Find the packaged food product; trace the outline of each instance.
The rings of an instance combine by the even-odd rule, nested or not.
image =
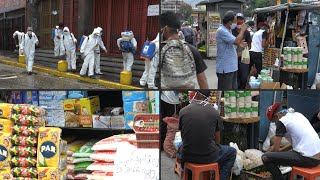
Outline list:
[[[4,119],[0,119],[0,132],[6,133],[10,133],[11,135],[12,131],[12,128],[13,124],[10,120]]]
[[[11,172],[14,177],[18,177],[33,178],[37,178],[38,173],[36,168],[32,167],[28,168],[24,167],[16,167],[12,168]]]
[[[11,134],[7,133],[0,133],[0,168],[2,169],[6,169],[10,168],[10,162],[11,156],[10,151],[11,145],[10,138]]]
[[[72,156],[74,152],[78,151],[86,142],[87,141],[81,140],[76,140],[78,141],[71,142],[71,143],[67,145],[68,150],[67,153],[68,156]]]
[[[90,156],[94,151],[92,149],[93,145],[98,141],[96,140],[90,140],[90,141],[83,145],[79,150],[74,153],[73,152],[73,157],[90,157]]]
[[[37,139],[36,137],[26,136],[17,135],[13,135],[11,139],[12,144],[16,146],[22,146],[35,147],[37,144]]]
[[[79,163],[89,162],[93,162],[93,159],[86,157],[82,158],[74,158],[74,159],[72,163],[76,164]]]
[[[87,167],[93,163],[91,162],[84,162],[76,164],[75,169],[75,171],[86,171]]]
[[[32,167],[36,166],[37,161],[36,158],[37,157],[20,157],[14,156],[16,157],[12,157],[11,162],[11,166],[18,167]]]
[[[13,178],[11,174],[10,169],[6,169],[8,170],[0,170],[0,179],[3,180],[12,180]]]
[[[87,180],[87,176],[91,174],[89,173],[81,173],[77,174],[74,178],[74,179],[81,180]]]
[[[30,115],[39,117],[41,116],[45,116],[46,114],[46,110],[38,106],[31,105],[27,104],[16,104],[12,106],[12,114],[19,114]]]
[[[43,180],[60,180],[59,177],[60,176],[59,171],[57,167],[39,167],[37,168],[38,172],[38,179]]]
[[[67,164],[67,166],[68,174],[76,172],[75,171],[75,165],[73,164]]]
[[[93,163],[87,167],[87,170],[94,171],[112,172],[114,172],[114,165],[113,163],[99,162],[95,162]]]
[[[19,146],[13,146],[11,149],[11,153],[13,156],[28,157],[35,157],[37,153],[37,149],[35,147]]]
[[[114,162],[115,156],[116,156],[116,152],[114,151],[95,151],[94,153],[90,155],[90,159],[91,158],[96,161],[110,162]]]
[[[26,126],[45,126],[47,124],[47,120],[43,117],[37,117],[28,115],[16,114],[12,114],[11,119],[12,122],[17,125]]]
[[[18,134],[16,135],[32,136],[38,136],[39,131],[39,127],[28,126],[24,126],[16,125],[13,127],[13,133]]]
[[[61,140],[60,143],[60,154],[66,155],[67,153],[68,148],[67,145],[67,141],[63,140]]]
[[[38,147],[37,151],[38,153],[37,159],[38,161],[37,166],[40,167],[58,167],[60,162],[59,158],[60,156],[60,151],[59,153],[60,147],[61,130],[60,128],[48,127],[41,127],[39,128]],[[65,160],[66,162],[66,157]]]
[[[62,170],[60,172],[60,179],[58,180],[67,180],[67,178],[68,170],[66,169]]]
[[[9,119],[10,119],[11,113],[12,108],[13,104],[1,103],[0,104],[0,118]]]
[[[30,178],[18,177],[14,177],[13,180],[39,180],[36,178]]]
[[[99,151],[116,151],[119,144],[119,143],[128,142],[129,144],[129,139],[126,137],[108,137],[110,138],[106,138],[102,140],[101,140],[95,144],[94,145],[92,148],[92,150]]]

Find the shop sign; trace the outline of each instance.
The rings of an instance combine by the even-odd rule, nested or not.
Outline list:
[[[149,5],[148,8],[148,15],[146,16],[159,16],[159,5]]]

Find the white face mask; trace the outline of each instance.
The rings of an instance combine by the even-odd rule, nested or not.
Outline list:
[[[232,23],[231,28],[231,29],[235,29],[237,27],[237,23]]]
[[[26,33],[30,36],[33,34],[31,33],[33,32],[29,31]]]
[[[240,29],[242,25],[237,25],[237,28]]]

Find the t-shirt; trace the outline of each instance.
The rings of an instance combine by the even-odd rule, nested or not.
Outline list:
[[[249,44],[251,44],[252,41],[250,33],[248,30],[246,30],[243,37],[243,40]],[[245,48],[237,47],[237,53],[239,58],[242,54],[242,52],[244,49]],[[232,33],[236,38],[239,34],[238,29],[236,28],[232,30]]]
[[[197,163],[201,164],[208,163],[212,163],[217,161],[219,154],[220,147],[216,144],[215,139],[215,132],[223,130],[223,122],[221,117],[219,113],[213,106],[209,105],[205,106],[196,102],[192,102],[191,104],[185,107],[180,111],[179,116],[179,128],[181,131],[181,135],[183,143],[182,158],[185,162]]]
[[[238,59],[236,49],[234,45],[236,38],[231,32],[231,30],[226,28],[224,25],[220,25],[216,33],[217,54],[216,61],[216,73],[227,73],[234,72],[238,70]]]
[[[178,92],[174,91],[162,91],[161,96],[161,100],[162,100],[169,104],[178,104],[180,103],[179,96]]]
[[[263,30],[260,30],[258,31],[253,35],[251,47],[250,51],[254,52],[258,52],[258,53],[262,52],[264,48],[262,46],[262,41],[263,39],[267,39],[269,35],[267,31]]]

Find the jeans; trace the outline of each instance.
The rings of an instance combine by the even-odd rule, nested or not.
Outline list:
[[[289,151],[285,152],[268,152],[263,155],[262,156],[262,160],[267,170],[272,174],[273,178],[273,180],[284,180],[284,178],[279,168],[280,165],[285,166],[295,166],[309,168],[318,166],[319,162],[318,160],[307,157],[305,157],[294,151]]]
[[[249,54],[250,52],[250,60],[249,71],[251,71],[251,69],[253,66],[254,64],[257,70],[257,74],[261,74],[260,73],[262,69],[262,53],[260,52],[254,52],[250,51]]]
[[[249,70],[249,64],[245,64],[241,62],[241,57],[239,57],[238,60],[238,89],[241,89],[242,90],[246,88],[247,80],[248,80]]]
[[[223,145],[218,145],[220,148],[219,156],[217,162],[219,166],[219,170],[220,180],[228,180],[229,178],[230,173],[236,158],[237,153],[236,149],[233,148],[229,146]],[[178,150],[178,154],[177,157],[181,157],[182,155],[182,143],[181,143]],[[191,171],[188,171],[188,180],[190,180],[192,179],[192,175]],[[181,163],[182,173],[184,170],[184,163],[186,163],[182,160],[181,159]]]
[[[237,81],[237,71],[233,72],[227,73],[217,73],[218,81],[218,89],[221,90],[234,90],[238,88]]]

